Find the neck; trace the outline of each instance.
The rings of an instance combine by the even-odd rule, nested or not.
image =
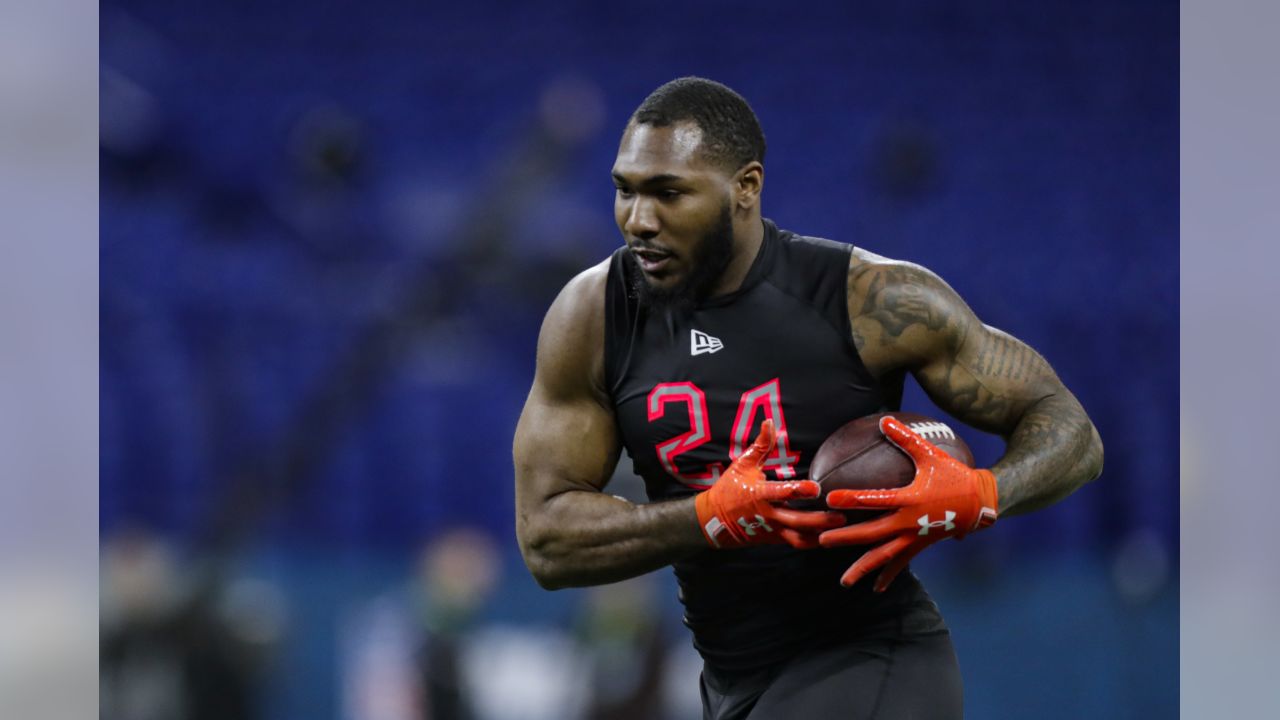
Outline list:
[[[715,297],[737,291],[743,283],[763,243],[764,231],[763,221],[758,213],[754,213],[741,227],[735,225],[733,257],[710,296]]]

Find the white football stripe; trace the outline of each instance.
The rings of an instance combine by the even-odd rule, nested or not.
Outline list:
[[[909,428],[921,436],[927,439],[938,439],[942,438],[953,439],[956,437],[950,427],[943,423],[939,422],[918,422],[908,424]]]

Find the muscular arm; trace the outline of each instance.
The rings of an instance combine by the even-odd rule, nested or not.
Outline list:
[[[517,426],[513,449],[516,487],[516,532],[525,562],[540,585],[549,589],[614,582],[658,569],[707,545],[698,527],[693,499],[638,505],[602,492],[618,460],[620,446],[615,418],[603,388],[604,289],[608,265],[602,264],[581,274],[567,285],[548,312],[539,338],[535,379]]]
[[[910,370],[931,399],[941,408],[967,424],[1003,436],[1008,444],[1003,457],[991,469],[997,478],[1001,516],[1029,512],[1055,503],[1101,473],[1103,454],[1101,440],[1081,405],[1040,355],[1016,338],[981,323],[959,296],[937,276],[916,265],[856,252],[849,273],[849,308],[855,343],[867,367],[878,376],[901,369]]]

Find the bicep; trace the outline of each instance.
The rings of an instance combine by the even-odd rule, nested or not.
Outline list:
[[[936,405],[961,421],[988,432],[1009,435],[1030,406],[1048,396],[1066,392],[1048,363],[1034,350],[1013,336],[983,324],[954,290],[933,273],[917,265],[880,258],[855,256],[851,263],[849,286],[849,308],[854,340],[865,365],[880,378],[892,371],[909,370]]]
[[[517,506],[522,517],[559,493],[575,490],[600,491],[611,476],[620,451],[614,415],[589,395],[578,397],[558,397],[535,383],[518,422],[513,451],[515,467]]]
[[[620,443],[614,415],[603,390],[603,276],[596,268],[581,275],[569,283],[548,312],[539,338],[534,382],[519,420],[513,445],[518,531],[546,510],[552,497],[575,490],[600,491],[610,478],[619,453]]]

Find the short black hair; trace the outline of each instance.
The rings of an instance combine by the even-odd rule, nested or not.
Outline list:
[[[763,162],[766,148],[764,135],[754,111],[743,97],[723,84],[705,78],[689,76],[670,81],[653,91],[632,114],[631,122],[658,127],[666,127],[682,121],[695,121],[703,133],[703,151],[711,161],[734,171],[752,161]]]

